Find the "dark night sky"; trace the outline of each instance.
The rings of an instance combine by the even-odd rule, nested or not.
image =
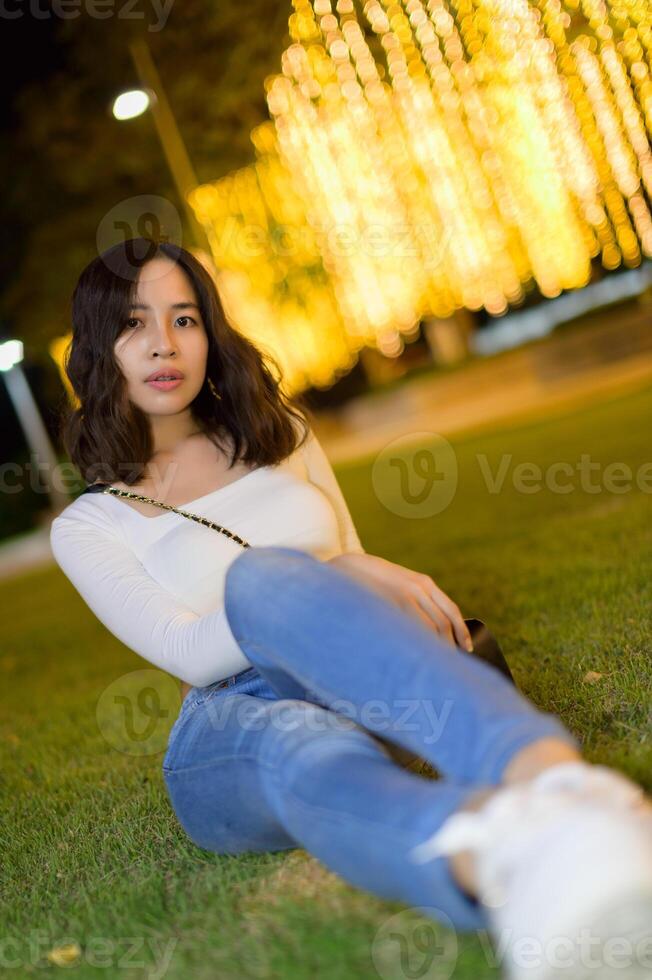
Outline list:
[[[47,78],[65,66],[65,47],[59,39],[58,23],[53,16],[37,18],[30,13],[30,3],[19,0],[7,0],[5,10],[21,10],[23,15],[15,19],[3,19],[0,28],[0,90],[3,96],[0,102],[0,153],[4,154],[3,171],[11,179],[12,142],[14,134],[20,133],[21,120],[17,102],[18,97],[23,88],[38,85],[42,86],[43,98],[47,99]],[[0,200],[0,245],[3,270],[0,276],[9,276],[26,230],[15,226],[20,217],[15,214],[8,215],[3,206],[4,196]],[[45,10],[44,0],[33,4],[34,10]]]
[[[0,33],[0,81],[3,97],[0,106],[0,126],[5,133],[21,124],[15,110],[15,99],[22,87],[33,82],[46,83],[49,75],[65,64],[65,51],[57,38],[57,23],[53,15],[45,19],[37,19],[30,12],[30,4],[15,1],[6,5],[7,10],[22,10],[22,16],[12,20],[4,19]],[[43,2],[33,8],[44,10]]]
[[[47,78],[65,65],[65,49],[58,40],[58,24],[54,17],[39,19],[31,15],[29,3],[7,2],[5,10],[22,10],[24,15],[13,20],[3,19],[0,31],[0,83],[3,96],[0,102],[0,146],[10,162],[13,134],[20,131],[21,121],[16,105],[16,100],[23,87],[39,83],[43,88],[43,97],[47,99]],[[3,386],[0,392],[0,417],[2,421],[3,438],[0,447],[0,459],[15,459],[18,452],[24,450],[24,439]],[[13,261],[23,233],[16,225],[16,216],[12,215],[11,220],[5,220],[0,238],[3,253],[3,265],[7,276],[12,274]],[[34,8],[41,11],[46,8],[41,0]],[[39,378],[31,379],[33,391]],[[46,406],[40,406],[48,422]],[[12,173],[9,164],[4,172]]]

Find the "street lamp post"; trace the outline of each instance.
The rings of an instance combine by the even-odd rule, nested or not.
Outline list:
[[[124,93],[115,100],[112,112],[117,119],[133,118],[151,107],[154,123],[192,234],[198,247],[210,253],[210,245],[204,228],[198,221],[187,199],[188,195],[197,185],[196,176],[150,51],[145,39],[136,38],[129,42],[129,50],[144,91],[136,90]]]
[[[33,456],[40,470],[40,464],[45,462],[45,481],[47,485],[53,512],[58,513],[71,502],[69,496],[57,487],[53,479],[58,463],[57,457],[20,363],[23,359],[23,343],[18,340],[8,340],[0,344],[0,368],[7,390]]]

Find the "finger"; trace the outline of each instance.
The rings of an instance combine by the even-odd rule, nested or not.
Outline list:
[[[453,615],[451,619],[456,640],[458,645],[469,652],[473,651],[473,643],[471,635],[462,615],[458,612]]]
[[[425,591],[421,591],[414,597],[419,606],[423,609],[425,614],[436,626],[438,631],[452,646],[456,645],[451,621],[432,598]]]
[[[436,621],[429,615],[424,610],[414,596],[407,596],[401,598],[397,603],[403,611],[414,617],[422,623],[429,631],[434,632],[442,639],[446,638],[442,632],[442,624]]]
[[[434,582],[431,592],[434,601],[439,605],[449,618],[452,624],[456,641],[460,646],[470,652],[473,650],[473,644],[472,637],[459,608]]]
[[[444,611],[429,593],[422,591],[418,596],[418,600],[426,610],[429,615],[437,622],[440,630],[446,637],[451,644],[455,645],[455,638],[451,621]]]

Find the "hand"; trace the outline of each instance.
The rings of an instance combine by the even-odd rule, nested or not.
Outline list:
[[[453,646],[457,645],[470,652],[473,648],[471,636],[459,608],[436,584],[429,576],[391,562],[381,557],[365,553],[347,552],[327,560],[333,565],[379,594],[403,610],[417,617],[428,627]]]

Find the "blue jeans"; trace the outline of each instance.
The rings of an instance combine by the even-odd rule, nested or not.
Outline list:
[[[511,757],[527,744],[544,737],[558,737],[579,750],[581,745],[556,716],[540,711],[492,666],[447,644],[423,623],[335,567],[303,551],[283,547],[254,547],[244,550],[228,568],[225,585],[225,612],[234,637],[253,666],[235,676],[188,693],[170,735],[162,770],[170,801],[182,828],[198,847],[220,853],[304,848],[349,883],[387,899],[430,908],[434,919],[442,910],[458,930],[487,929],[485,908],[456,884],[446,855],[420,865],[408,861],[407,852],[428,837],[479,788],[498,785]],[[430,779],[398,765],[381,739],[386,739],[432,764],[443,778]]]

